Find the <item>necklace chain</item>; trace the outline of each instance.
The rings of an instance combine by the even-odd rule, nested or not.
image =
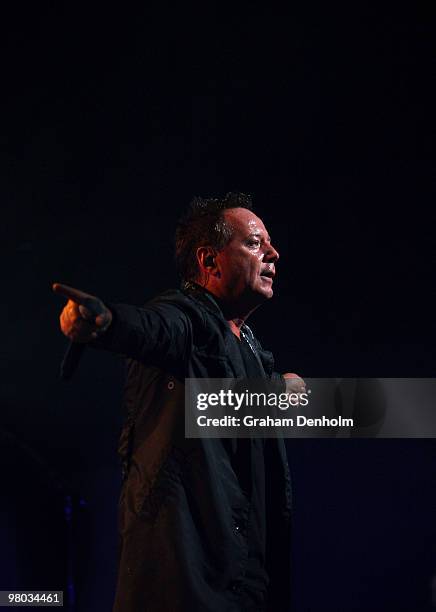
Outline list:
[[[257,356],[257,352],[253,346],[248,338],[248,335],[244,333],[244,332],[241,327],[240,330],[240,332],[248,344],[252,352]]]

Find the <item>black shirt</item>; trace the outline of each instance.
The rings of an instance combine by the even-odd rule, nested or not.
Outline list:
[[[243,590],[255,596],[257,602],[266,592],[269,580],[265,567],[265,538],[266,534],[265,509],[265,473],[264,450],[264,440],[260,438],[241,438],[236,440],[237,447],[235,460],[237,472],[242,478],[241,485],[250,493],[250,514],[247,531],[248,549],[248,559],[244,582]],[[247,339],[241,334],[239,345],[242,359],[245,367],[247,378],[259,378],[264,376],[263,370],[260,363]]]

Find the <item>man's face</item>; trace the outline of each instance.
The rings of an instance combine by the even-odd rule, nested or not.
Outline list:
[[[220,289],[221,297],[234,301],[240,300],[254,306],[272,297],[273,293],[272,285],[275,274],[275,264],[279,257],[278,253],[271,244],[270,238],[262,220],[249,210],[244,208],[235,208],[224,211],[225,220],[234,228],[232,239],[216,256],[216,261],[220,275]]]

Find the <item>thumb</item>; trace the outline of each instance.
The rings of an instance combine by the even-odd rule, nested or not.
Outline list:
[[[110,311],[108,311],[103,313],[96,316],[94,321],[96,326],[100,328],[103,328],[108,327],[112,319]]]
[[[85,320],[91,323],[95,323],[95,316],[89,309],[82,305],[79,305],[78,307],[81,317]]]
[[[106,313],[104,314],[102,314],[95,317],[95,323],[97,326],[98,327],[102,327],[107,324],[107,317]]]

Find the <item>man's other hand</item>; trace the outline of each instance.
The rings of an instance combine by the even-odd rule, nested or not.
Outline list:
[[[306,392],[306,386],[304,381],[301,377],[294,373],[286,373],[281,376],[285,379],[286,387],[286,393],[290,394],[293,393],[302,393]]]
[[[73,342],[84,343],[94,340],[108,329],[112,321],[112,313],[99,298],[85,293],[77,289],[62,284],[54,283],[52,291],[69,299],[60,316],[60,326],[63,333],[66,336]]]

